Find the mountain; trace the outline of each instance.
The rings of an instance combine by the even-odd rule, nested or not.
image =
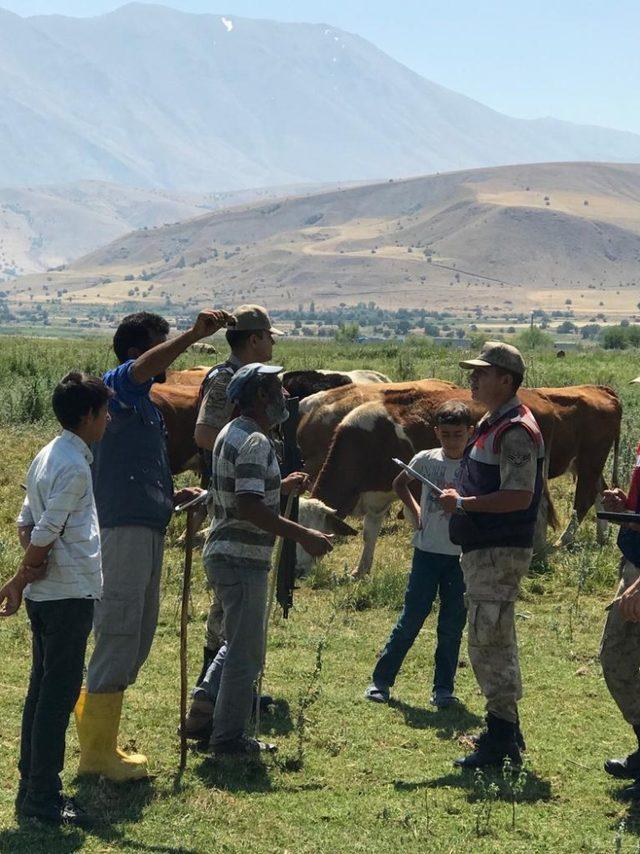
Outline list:
[[[212,15],[185,14],[162,6],[132,3],[106,15],[90,18],[43,16],[24,18],[0,9],[0,187],[92,180],[194,193],[282,184],[369,180],[509,163],[582,160],[640,161],[640,136],[597,127],[585,127],[549,119],[529,121],[511,118],[421,77],[359,37],[327,25],[297,24]]]
[[[21,274],[44,271],[50,268],[66,264],[134,229],[149,228],[192,218],[206,211],[268,199],[288,193],[302,193],[321,189],[318,185],[266,188],[214,193],[202,195],[143,189],[96,181],[81,181],[68,184],[20,188],[0,188],[0,283]]]
[[[154,230],[138,230],[81,259],[60,273],[18,279],[11,288],[13,299],[44,299],[55,290],[68,290],[67,299],[80,303],[126,301],[132,288],[151,305],[163,302],[167,295],[177,303],[232,305],[242,301],[256,301],[282,308],[313,299],[317,306],[373,301],[382,306],[437,306],[454,310],[505,303],[519,306],[564,309],[568,299],[579,313],[634,308],[640,295],[640,165],[559,163],[512,166],[457,172],[368,185],[232,208]]]

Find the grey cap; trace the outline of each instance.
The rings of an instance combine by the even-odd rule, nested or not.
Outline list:
[[[227,386],[226,395],[229,401],[235,403],[239,400],[243,389],[247,382],[257,375],[274,375],[283,371],[283,366],[267,365],[257,362],[255,363],[250,363],[240,368],[233,376]]]
[[[461,361],[459,364],[461,368],[471,370],[477,367],[488,367],[492,366],[501,368],[523,376],[525,372],[525,364],[521,354],[517,348],[507,343],[492,341],[487,341],[484,345],[479,356],[475,359]]]

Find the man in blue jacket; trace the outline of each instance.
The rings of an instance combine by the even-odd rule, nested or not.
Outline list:
[[[81,751],[79,774],[98,774],[117,782],[147,777],[147,758],[140,754],[127,754],[116,747],[124,692],[133,682],[150,651],[158,619],[160,583],[165,532],[174,506],[192,495],[194,490],[182,490],[174,495],[163,417],[150,398],[151,385],[165,380],[165,371],[190,345],[235,321],[226,311],[201,311],[193,328],[169,340],[169,324],[159,315],[143,312],[124,317],[114,336],[113,347],[120,365],[104,374],[104,383],[115,393],[110,402],[110,422],[102,443],[95,448],[93,468],[94,489],[101,534],[104,585],[102,601],[96,604],[94,620],[95,648],[88,667],[87,684],[76,705],[76,718]]]

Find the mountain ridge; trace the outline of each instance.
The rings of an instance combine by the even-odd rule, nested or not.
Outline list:
[[[417,74],[359,36],[322,24],[292,24],[239,17],[179,12],[168,7],[133,3],[97,17],[34,16],[26,18],[4,11],[0,42],[0,186],[98,180],[183,192],[204,192],[298,183],[378,179],[520,162],[568,160],[640,161],[640,135],[546,118],[527,120],[511,118]]]

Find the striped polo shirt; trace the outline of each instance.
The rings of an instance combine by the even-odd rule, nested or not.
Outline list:
[[[212,504],[208,507],[213,518],[202,557],[211,561],[222,560],[232,562],[248,569],[269,570],[274,536],[237,517],[237,495],[248,493],[261,496],[266,506],[276,513],[280,513],[280,471],[274,444],[254,420],[246,416],[241,416],[228,423],[219,433],[212,450],[212,476],[210,490]]]

